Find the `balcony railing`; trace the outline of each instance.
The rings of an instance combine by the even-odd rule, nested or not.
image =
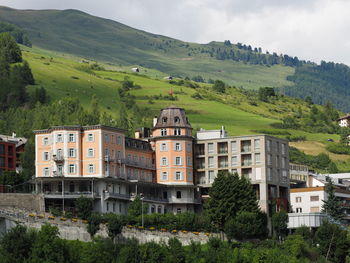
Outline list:
[[[153,170],[155,170],[155,165],[151,164],[148,164],[137,162],[138,161],[128,160],[129,159],[125,160],[125,164],[128,166],[144,169]]]
[[[64,162],[64,157],[62,155],[58,155],[54,154],[53,156],[52,154],[52,159],[56,162]]]

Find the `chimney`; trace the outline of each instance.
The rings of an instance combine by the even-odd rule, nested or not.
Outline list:
[[[12,138],[15,138],[16,137],[16,133],[14,131],[12,134]]]
[[[158,118],[157,117],[156,115],[153,119],[153,127],[155,127],[157,123]]]

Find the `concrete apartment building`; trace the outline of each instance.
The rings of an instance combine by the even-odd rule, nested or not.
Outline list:
[[[206,197],[218,171],[238,172],[242,176],[250,178],[255,189],[262,210],[267,212],[274,199],[280,205],[285,205],[289,197],[289,178],[288,141],[265,135],[228,137],[224,129],[211,131],[199,131],[196,139],[192,135],[192,128],[182,108],[170,107],[161,110],[159,116],[154,119],[151,132],[147,129],[138,130],[135,139],[126,137],[124,130],[100,125],[84,126],[61,126],[43,130],[34,131],[36,139],[36,177],[35,184],[36,192],[44,194],[46,208],[53,206],[65,209],[73,209],[75,200],[82,195],[93,198],[96,211],[126,214],[128,203],[137,196],[143,196],[143,200],[149,204],[149,213],[177,213],[200,210],[202,205],[202,197]]]
[[[208,190],[211,186],[216,176],[219,171],[235,172],[250,179],[256,192],[257,198],[262,211],[269,212],[274,199],[278,206],[282,205],[287,208],[287,202],[289,199],[289,168],[288,143],[286,140],[266,135],[260,135],[238,136],[229,137],[223,127],[221,130],[213,130],[209,131],[201,130],[197,133],[197,138],[195,148],[196,176],[198,185],[201,189],[203,196],[208,195]]]

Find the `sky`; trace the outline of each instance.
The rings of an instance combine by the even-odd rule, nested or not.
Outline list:
[[[111,19],[136,28],[190,42],[205,43],[212,41],[220,41],[229,40],[233,43],[239,42],[261,48],[265,51],[287,54],[291,56],[297,56],[302,59],[318,62],[322,60],[350,64],[350,0],[344,0],[97,0],[0,0],[0,4],[19,9],[78,9],[93,15]]]

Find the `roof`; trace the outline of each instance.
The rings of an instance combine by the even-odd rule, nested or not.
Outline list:
[[[306,192],[319,191],[324,191],[324,186],[320,186],[322,187],[314,187],[298,188],[292,188],[290,189],[290,193]]]
[[[157,122],[153,129],[162,128],[176,127],[183,128],[188,128],[192,129],[192,127],[187,118],[184,109],[175,106],[171,106],[169,107],[161,110],[159,115],[157,119]]]
[[[1,135],[0,133],[0,142],[3,141],[3,142],[7,142],[16,144],[16,147],[18,147],[27,143],[27,138],[21,137],[11,136],[5,135]]]
[[[350,119],[350,114],[343,116],[337,119],[337,121],[339,121],[343,119]]]
[[[50,128],[46,129],[38,130],[36,130],[32,131],[36,134],[41,133],[49,133],[55,130],[79,130],[79,131],[95,129],[101,129],[114,131],[124,133],[126,133],[126,130],[120,128],[112,127],[98,124],[96,125],[89,125],[85,126],[77,125],[57,126],[54,126]]]

